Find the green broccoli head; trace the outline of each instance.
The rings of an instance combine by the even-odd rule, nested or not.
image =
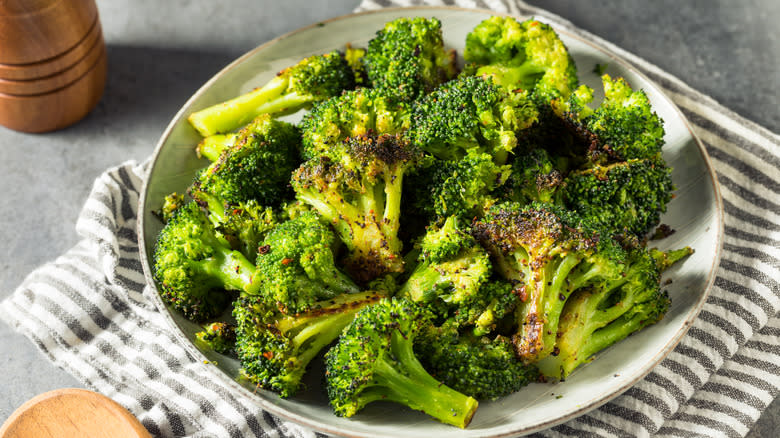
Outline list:
[[[263,206],[253,200],[225,209],[224,214],[214,227],[221,233],[233,249],[240,251],[251,263],[255,262],[260,244],[269,232],[282,221],[279,214],[270,207]]]
[[[602,103],[593,110],[588,105],[592,99],[592,91],[586,86],[582,86],[568,99],[562,99],[552,102],[553,110],[584,144],[588,161],[595,163],[603,163],[607,161],[620,161],[632,159],[647,159],[655,157],[659,154],[664,143],[664,134],[663,121],[652,109],[649,99],[643,90],[633,90],[623,78],[612,79],[609,75],[604,75],[602,79],[605,97]]]
[[[665,211],[667,203],[671,200],[673,187],[670,170],[660,155],[650,159],[635,159],[603,165],[595,165],[584,170],[573,171],[566,177],[562,189],[563,203],[605,230],[614,234],[629,234],[642,235],[659,222],[661,213]]]
[[[377,137],[371,136],[351,137],[332,149],[328,155],[319,156],[307,161],[293,174],[292,185],[299,199],[310,205],[332,224],[348,251],[345,263],[351,276],[361,283],[365,283],[385,273],[403,271],[403,261],[400,255],[402,243],[398,236],[402,188],[404,173],[418,161],[419,153],[411,144],[400,137],[385,134]]]
[[[161,220],[166,223],[172,218],[176,210],[177,210],[186,203],[184,195],[175,192],[165,196],[163,201],[163,205],[160,210],[158,215]]]
[[[553,158],[545,149],[536,148],[527,153],[518,154],[512,164],[510,175],[506,183],[497,189],[496,194],[500,199],[527,204],[533,202],[538,202],[559,204],[559,190],[563,183],[566,165],[565,160]]]
[[[437,219],[455,215],[464,220],[469,220],[475,217],[481,217],[484,211],[495,202],[492,192],[498,187],[504,184],[510,176],[510,165],[497,165],[490,154],[471,149],[463,158],[455,161],[441,160],[430,168],[431,175],[430,182],[421,188],[425,192],[424,196],[417,197],[414,207],[423,212],[430,218]]]
[[[459,327],[471,327],[476,334],[483,334],[492,330],[499,319],[513,310],[517,300],[513,293],[511,284],[504,282],[488,282],[491,272],[491,264],[487,253],[468,232],[463,230],[455,216],[450,216],[441,227],[431,226],[420,241],[420,253],[416,267],[406,282],[399,290],[395,296],[407,298],[430,309],[436,316],[438,320],[450,320]]]
[[[415,350],[422,359],[424,365],[429,372],[446,385],[456,390],[479,400],[487,399],[492,400],[508,395],[537,380],[539,373],[535,366],[525,364],[516,357],[512,343],[508,338],[501,336],[492,337],[484,336],[462,335],[449,324],[441,326],[432,326],[422,334],[415,346]]]
[[[198,322],[217,316],[226,308],[230,301],[230,297],[223,289],[243,290],[249,283],[254,272],[254,266],[240,253],[232,250],[227,242],[219,236],[205,214],[195,202],[189,202],[178,209],[159,233],[153,255],[154,277],[158,284],[158,290],[163,300],[190,320]]]
[[[363,60],[370,84],[375,88],[390,90],[403,101],[410,102],[430,92],[438,85],[456,76],[455,52],[444,48],[441,29],[441,23],[437,18],[416,18],[401,18],[388,22],[369,43]]]
[[[439,87],[430,94],[423,97],[413,104],[411,126],[408,134],[411,140],[421,148],[441,159],[452,160],[462,158],[471,149],[476,149],[491,155],[497,164],[504,164],[517,144],[517,132],[526,129],[536,122],[538,113],[534,104],[525,95],[508,91],[494,84],[491,79],[469,76],[462,76]]]
[[[257,270],[256,280],[260,283],[259,292],[267,302],[269,307],[274,307],[287,314],[307,311],[319,301],[332,298],[341,293],[355,293],[360,289],[343,273],[336,267],[333,254],[336,238],[328,226],[321,223],[318,213],[308,212],[275,227],[265,238],[259,248],[256,262]]]
[[[203,326],[204,330],[195,334],[197,344],[203,348],[209,349],[222,354],[227,354],[233,351],[236,341],[235,325],[224,322],[213,322]]]
[[[233,315],[236,321],[237,341],[235,349],[242,366],[242,375],[262,388],[273,391],[284,397],[292,396],[302,387],[301,381],[311,360],[322,350],[336,340],[344,328],[349,324],[360,309],[378,301],[383,295],[370,291],[351,294],[341,294],[334,298],[311,305],[307,311],[294,314],[286,314],[271,306],[260,296],[241,295],[234,303]]]
[[[408,105],[400,101],[386,89],[358,88],[319,103],[313,107],[311,111],[304,116],[301,126],[303,137],[303,157],[309,159],[321,155],[348,137],[371,135],[379,133],[384,134],[397,134],[407,129],[409,125],[409,110]]]
[[[227,207],[254,200],[264,205],[273,205],[288,196],[289,174],[299,165],[300,133],[297,127],[288,123],[273,119],[268,114],[257,118],[238,133],[233,144],[224,150],[217,160],[199,174],[190,190],[191,196],[202,204],[207,205],[211,213],[222,216]]]
[[[482,219],[473,225],[473,233],[477,239],[491,254],[497,271],[505,278],[513,283],[521,301],[516,311],[518,331],[512,338],[518,355],[526,362],[533,362],[553,353],[558,322],[564,303],[573,292],[603,278],[619,277],[623,271],[625,253],[615,241],[608,237],[604,238],[584,220],[573,213],[553,205],[534,203],[523,206],[517,203],[504,203],[496,206]]]
[[[671,305],[668,294],[659,288],[660,274],[656,261],[648,250],[638,247],[630,250],[626,262],[626,268],[621,276],[594,282],[590,287],[579,290],[573,294],[564,307],[557,332],[557,342],[555,351],[538,362],[539,369],[547,377],[564,379],[577,367],[592,360],[594,354],[635,332],[661,319]]]
[[[446,386],[431,376],[423,367],[414,352],[416,338],[430,321],[433,316],[421,307],[407,300],[399,299],[383,299],[377,303],[362,309],[341,335],[337,344],[328,351],[325,355],[327,394],[335,413],[340,416],[351,417],[369,403],[381,400],[392,401],[426,413],[442,422],[464,428],[468,425],[478,405],[477,401]]]
[[[512,90],[531,92],[536,100],[546,102],[558,98],[567,98],[578,84],[576,66],[566,47],[551,27],[534,19],[530,19],[521,23],[511,17],[493,16],[480,23],[467,35],[464,58],[471,65],[466,69],[471,74],[491,77],[495,83]]]
[[[310,105],[314,102],[323,100],[339,94],[344,90],[353,88],[355,84],[355,71],[342,53],[335,51],[327,54],[310,56],[281,71],[272,79],[264,85],[248,93],[193,113],[187,118],[191,125],[204,137],[230,132],[248,123],[257,116],[265,114],[275,115],[293,112]]]

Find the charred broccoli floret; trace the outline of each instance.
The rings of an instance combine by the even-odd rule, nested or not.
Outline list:
[[[521,302],[516,311],[518,330],[513,339],[517,354],[526,362],[534,362],[554,352],[557,329],[561,312],[566,301],[574,291],[601,279],[620,277],[623,272],[625,254],[621,247],[609,237],[604,238],[572,213],[552,205],[533,203],[525,206],[515,203],[504,203],[496,206],[481,220],[473,225],[473,234],[491,254],[496,268],[506,279],[515,283]]]
[[[316,104],[309,113],[305,115],[301,125],[303,136],[303,158],[310,159],[324,153],[349,137],[380,134],[397,134],[409,128],[409,105],[398,100],[390,90],[362,88],[345,92],[341,95]]]
[[[338,338],[342,331],[353,319],[356,313],[362,308],[378,301],[382,296],[375,292],[360,292],[353,294],[342,294],[327,300],[311,303],[306,312],[286,314],[271,306],[260,296],[241,295],[234,305],[233,315],[237,324],[237,336],[236,351],[242,366],[242,374],[248,379],[262,388],[277,392],[282,398],[294,395],[302,386],[301,381],[306,371],[307,366],[316,355]]]
[[[441,320],[450,320],[459,327],[472,327],[473,332],[478,335],[485,334],[493,329],[497,320],[514,309],[516,298],[509,283],[489,281],[492,268],[487,252],[478,244],[472,236],[462,230],[456,217],[450,216],[441,227],[431,227],[421,240],[417,266],[408,279],[395,296],[409,299],[428,308]]]
[[[340,337],[338,343],[326,353],[326,380],[328,397],[335,413],[340,416],[351,417],[369,403],[382,400],[392,401],[426,413],[442,422],[463,428],[468,425],[478,405],[477,401],[446,386],[431,376],[423,367],[414,352],[416,337],[430,321],[432,315],[411,301],[399,299],[385,299],[361,310]]]
[[[562,312],[557,332],[557,342],[555,352],[539,361],[537,365],[545,376],[553,378],[564,379],[578,366],[591,360],[594,354],[639,330],[658,321],[664,316],[670,305],[668,294],[659,287],[661,267],[668,267],[658,262],[651,252],[643,248],[632,248],[629,252],[624,273],[620,277],[608,278],[594,283],[589,287],[575,292],[566,303]],[[690,254],[691,250],[687,249],[674,251],[668,260],[676,261]],[[658,259],[667,259],[660,255]]]
[[[217,234],[206,215],[195,202],[189,202],[177,210],[158,235],[153,257],[154,275],[161,296],[165,302],[193,321],[202,321],[217,316],[229,305],[231,297],[223,289],[238,290],[253,289],[252,277],[254,273],[254,266],[239,252],[232,249],[226,240]]]
[[[521,23],[511,17],[493,16],[480,23],[467,36],[464,57],[468,64],[466,72],[479,76],[491,77],[495,83],[514,91],[531,92],[537,101],[546,102],[558,98],[567,98],[578,85],[576,66],[565,45],[551,27],[534,19],[530,19]]]
[[[479,400],[493,400],[517,391],[538,378],[539,373],[535,366],[525,364],[516,357],[511,341],[504,336],[475,336],[468,334],[460,334],[448,324],[438,327],[432,326],[420,336],[419,341],[415,343],[415,350],[420,356],[425,367],[430,373],[449,387]]]
[[[327,225],[321,223],[318,213],[308,212],[277,226],[266,236],[258,250],[256,281],[261,282],[260,293],[267,302],[269,307],[274,307],[287,314],[304,312],[317,302],[331,298],[343,293],[357,293],[359,289],[350,278],[336,267],[333,252],[336,242],[336,237]]]
[[[563,184],[566,165],[564,159],[557,159],[551,156],[545,149],[537,148],[527,153],[517,155],[512,163],[511,172],[507,182],[496,191],[496,195],[499,199],[527,204],[532,202],[555,203],[560,203],[559,189]]]
[[[389,90],[405,102],[410,102],[423,95],[427,94],[440,84],[456,76],[455,52],[444,48],[441,29],[441,23],[437,18],[401,18],[388,22],[369,43],[363,60],[371,87]]]
[[[602,103],[593,110],[588,105],[592,100],[592,90],[583,84],[569,99],[561,99],[552,102],[553,110],[584,145],[589,162],[598,163],[636,159],[649,159],[658,156],[664,143],[664,134],[663,121],[652,109],[649,99],[643,90],[633,90],[623,78],[612,79],[609,75],[604,75],[602,79],[605,97]]]
[[[235,346],[236,338],[235,325],[224,322],[214,322],[204,326],[204,330],[196,333],[195,335],[198,345],[222,354],[226,354],[232,352]]]
[[[327,54],[310,56],[280,72],[263,86],[243,95],[193,113],[188,118],[189,123],[204,137],[231,132],[249,122],[256,117],[263,114],[274,114],[294,111],[316,102],[340,94],[342,90],[354,88],[355,83],[354,71],[342,53],[335,51]]]
[[[191,196],[202,204],[207,205],[211,214],[217,215],[217,223],[227,208],[252,200],[265,205],[273,205],[288,196],[287,184],[291,173],[299,164],[300,132],[294,125],[264,115],[257,118],[238,133],[233,144],[228,147],[220,154],[219,158],[199,174],[190,190]]]
[[[673,187],[670,170],[660,156],[650,159],[636,159],[604,165],[594,165],[584,170],[573,171],[565,179],[562,190],[562,199],[567,207],[576,211],[597,226],[614,234],[622,234],[626,233],[642,235],[659,222],[661,213],[665,211],[667,203],[671,200]]]
[[[334,227],[349,253],[346,259],[347,270],[358,282],[365,283],[385,273],[403,271],[403,261],[400,255],[402,243],[398,237],[403,177],[407,169],[414,164],[419,154],[410,144],[397,136],[383,135],[377,137],[363,136],[350,138],[341,143],[328,154],[310,159],[293,173],[292,185],[299,199],[313,207]]]
[[[411,127],[408,133],[410,140],[426,151],[441,159],[452,160],[461,158],[471,149],[477,149],[482,152],[489,153],[497,164],[504,164],[517,144],[517,132],[530,127],[537,119],[538,114],[535,105],[525,95],[508,91],[494,84],[490,78],[463,76],[442,85],[431,93],[423,97],[413,105]]]

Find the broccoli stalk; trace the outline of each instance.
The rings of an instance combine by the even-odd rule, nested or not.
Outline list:
[[[660,272],[656,261],[648,251],[642,248],[636,248],[629,253],[628,267],[622,277],[599,282],[588,288],[576,292],[569,300],[563,309],[557,335],[556,351],[538,362],[538,367],[545,376],[564,379],[578,366],[591,360],[594,354],[635,332],[661,319],[669,307],[670,303],[668,295],[659,288]]]
[[[338,338],[344,328],[353,320],[356,313],[362,308],[378,301],[382,297],[379,293],[372,291],[349,294],[341,294],[334,298],[312,304],[309,310],[303,313],[285,314],[267,304],[262,297],[242,296],[236,301],[233,314],[237,322],[238,341],[236,345],[236,350],[242,365],[242,374],[247,378],[261,387],[278,393],[283,397],[294,395],[299,389],[308,364],[319,352]]]
[[[230,133],[228,134],[215,134],[204,138],[196,147],[196,153],[199,158],[205,158],[212,162],[217,161],[222,152],[234,144],[236,137],[236,133]]]
[[[491,253],[497,269],[505,278],[515,283],[517,292],[522,302],[517,308],[518,331],[513,337],[517,353],[525,362],[533,362],[553,353],[560,315],[566,301],[573,292],[601,278],[620,278],[623,267],[624,251],[611,238],[601,239],[598,233],[586,227],[577,216],[554,206],[534,203],[522,207],[515,203],[498,204],[480,221],[475,224],[473,230],[475,236]]]
[[[385,273],[403,271],[403,261],[400,255],[402,243],[397,234],[399,229],[402,184],[405,171],[413,164],[417,156],[416,150],[398,136],[383,135],[378,137],[354,137],[348,139],[326,156],[316,157],[306,162],[293,174],[292,185],[299,199],[310,205],[332,224],[349,252],[346,262],[348,271],[357,281],[365,283]]]
[[[361,310],[342,334],[337,344],[326,353],[326,379],[328,396],[335,413],[340,416],[351,417],[369,403],[382,400],[393,401],[424,412],[442,422],[463,428],[468,425],[479,403],[475,400],[446,386],[431,376],[423,367],[413,351],[416,336],[430,320],[432,315],[408,300],[383,300]]]
[[[302,60],[297,64],[283,70],[263,86],[243,95],[193,113],[187,118],[192,125],[203,137],[230,132],[242,126],[261,114],[273,114],[294,111],[315,102],[339,94],[342,90],[353,88],[355,80],[353,69],[340,52],[332,52],[327,54],[311,56]]]

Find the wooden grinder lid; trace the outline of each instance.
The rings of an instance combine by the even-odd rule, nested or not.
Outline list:
[[[109,398],[91,391],[70,388],[51,391],[37,396],[25,403],[12,414],[0,429],[0,438],[103,438],[107,437],[118,438],[152,438],[139,421],[123,407]]]

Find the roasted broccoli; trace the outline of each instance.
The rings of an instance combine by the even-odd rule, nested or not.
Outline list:
[[[255,262],[260,244],[268,233],[283,221],[282,214],[269,207],[263,206],[253,200],[227,208],[218,215],[210,214],[209,218],[216,221],[215,226],[232,248],[239,251],[251,262]]]
[[[537,380],[539,373],[535,366],[525,364],[516,357],[511,341],[503,336],[475,336],[468,334],[459,334],[449,323],[441,326],[431,326],[419,336],[415,346],[415,350],[427,370],[444,384],[456,390],[479,400],[493,400],[517,391],[528,384]]]
[[[231,132],[249,122],[258,115],[283,113],[297,110],[313,103],[340,94],[342,90],[354,88],[355,83],[354,71],[342,53],[335,51],[327,54],[310,56],[280,72],[263,86],[243,95],[193,113],[188,118],[190,124],[204,137]]]
[[[441,29],[441,23],[437,18],[401,18],[388,22],[369,42],[363,61],[371,87],[389,90],[405,102],[410,102],[428,93],[440,84],[456,76],[455,52],[444,48]]]
[[[154,274],[160,294],[164,301],[193,321],[202,321],[219,315],[230,304],[231,296],[223,290],[253,290],[258,283],[253,283],[254,267],[240,252],[232,250],[228,242],[217,233],[206,215],[195,202],[189,202],[176,211],[160,232],[153,254]]]
[[[368,88],[360,88],[345,92],[341,95],[316,104],[309,113],[304,116],[301,126],[303,137],[303,157],[309,159],[326,152],[335,145],[349,137],[382,134],[397,134],[409,128],[409,105],[400,101],[388,90]]]
[[[602,236],[573,213],[549,204],[533,203],[523,206],[517,203],[504,203],[496,206],[482,219],[473,225],[473,233],[479,242],[490,252],[497,271],[509,281],[513,282],[522,302],[516,311],[518,330],[513,339],[517,354],[526,362],[534,362],[554,352],[557,328],[561,311],[566,301],[573,292],[600,279],[619,277],[623,274],[625,253],[615,240]]]
[[[630,249],[623,275],[594,282],[590,287],[576,291],[566,303],[562,312],[557,332],[557,341],[555,351],[538,362],[538,367],[545,376],[560,379],[564,379],[578,366],[591,360],[594,354],[635,332],[657,321],[663,317],[670,305],[668,294],[659,287],[661,267],[651,253],[643,248]],[[689,254],[690,250],[684,249],[673,253],[671,259],[675,261]]]
[[[353,319],[356,313],[362,308],[378,301],[382,296],[376,292],[370,291],[351,294],[342,294],[327,300],[310,303],[306,312],[287,314],[272,306],[261,296],[242,295],[235,301],[233,313],[237,326],[237,336],[236,351],[242,366],[242,374],[260,387],[273,391],[284,397],[294,395],[301,387],[301,380],[305,373],[307,366],[316,355],[338,338],[342,331]]]
[[[490,77],[496,83],[510,90],[532,95],[535,101],[546,102],[558,98],[567,98],[578,85],[576,66],[566,47],[551,27],[534,19],[530,19],[521,23],[511,17],[493,16],[480,23],[467,35],[464,56],[466,62],[470,64],[464,71],[469,74]]]
[[[654,225],[659,222],[660,214],[666,210],[667,203],[671,200],[673,187],[671,179],[671,171],[660,156],[649,159],[635,159],[603,165],[594,165],[586,169],[573,171],[566,177],[561,191],[562,199],[566,206],[587,218],[595,225],[614,234],[629,234],[643,235]]]
[[[385,134],[377,137],[369,136],[352,137],[331,149],[329,153],[307,161],[293,173],[292,185],[299,199],[313,207],[334,227],[349,252],[346,261],[347,270],[358,282],[365,283],[385,273],[403,271],[403,261],[400,255],[402,243],[398,236],[403,176],[406,170],[415,163],[418,154],[415,148],[399,137]]]
[[[337,344],[326,353],[326,380],[328,397],[335,413],[340,416],[351,417],[369,403],[382,400],[392,401],[426,413],[442,422],[463,428],[468,425],[478,405],[477,401],[446,386],[431,376],[423,367],[414,352],[414,346],[417,335],[430,323],[432,315],[411,301],[400,299],[384,299],[361,310],[341,335]]]
[[[411,275],[395,296],[409,299],[428,308],[441,320],[448,320],[460,327],[472,327],[472,331],[477,335],[482,335],[492,330],[499,319],[514,309],[517,298],[512,292],[511,284],[489,280],[492,269],[487,252],[476,242],[472,236],[462,230],[456,217],[450,216],[441,227],[431,227],[421,240],[418,263]]]
[[[171,218],[177,209],[178,209],[186,203],[185,195],[174,192],[164,197],[163,205],[158,213],[156,213],[159,218],[163,223],[167,223]]]
[[[562,98],[552,102],[553,110],[584,145],[585,154],[590,162],[597,163],[635,159],[649,159],[658,156],[664,143],[664,134],[663,121],[652,109],[648,98],[643,90],[634,91],[623,78],[612,79],[609,75],[604,75],[602,79],[605,97],[602,103],[593,110],[588,105],[593,97],[591,89],[584,85],[579,88],[567,99]]]
[[[461,158],[471,149],[477,149],[491,155],[497,164],[504,164],[517,144],[517,132],[530,127],[537,119],[538,114],[535,105],[525,95],[508,91],[492,83],[491,78],[464,76],[443,84],[431,93],[423,97],[413,105],[411,124],[408,134],[411,141],[440,159],[453,160]]]
[[[545,149],[537,148],[526,153],[518,154],[512,164],[510,175],[505,184],[496,189],[495,196],[501,200],[518,202],[522,204],[527,204],[535,201],[538,202],[560,204],[559,190],[564,180],[566,165],[566,159],[552,157]]]
[[[284,222],[277,226],[266,236],[258,250],[256,281],[260,282],[259,292],[267,302],[268,306],[278,309],[287,314],[293,314],[308,311],[314,303],[331,298],[343,293],[357,293],[359,289],[350,278],[336,267],[333,252],[336,242],[336,237],[327,225],[322,223],[318,214],[313,212],[307,212],[294,219]]]
[[[214,322],[204,326],[204,330],[196,333],[195,335],[197,342],[201,347],[209,349],[222,354],[227,354],[233,351],[236,341],[235,325],[224,322]]]
[[[233,144],[225,149],[216,161],[199,173],[190,190],[191,196],[203,205],[207,205],[211,214],[217,215],[216,223],[220,221],[227,208],[252,200],[265,205],[273,205],[288,197],[288,183],[291,172],[299,165],[300,131],[293,125],[264,115],[257,118],[238,133]]]

